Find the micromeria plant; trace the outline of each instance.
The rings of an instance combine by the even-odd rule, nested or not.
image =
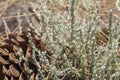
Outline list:
[[[97,45],[97,40],[96,36],[101,30],[98,26],[99,20],[100,18],[98,14],[98,5],[97,3],[95,9],[93,12],[94,16],[89,17],[92,19],[88,22],[85,18],[78,18],[76,13],[77,1],[78,0],[68,0],[68,10],[61,13],[55,11],[56,4],[63,5],[65,5],[64,4],[66,0],[56,0],[56,3],[54,3],[54,0],[36,0],[36,3],[30,3],[32,7],[34,12],[39,12],[36,15],[40,21],[41,21],[37,27],[32,25],[26,16],[26,18],[31,28],[36,28],[34,29],[37,34],[40,34],[40,31],[42,31],[41,39],[47,44],[47,48],[50,49],[50,50],[52,54],[50,63],[47,61],[43,60],[47,65],[47,69],[43,70],[39,69],[40,74],[38,75],[42,76],[42,80],[119,80],[120,78],[120,60],[118,56],[119,56],[118,49],[120,45],[119,38],[120,40],[120,24],[118,23],[115,25],[112,24],[112,10],[110,10],[109,15],[109,23],[107,29],[108,33],[109,33],[106,37],[108,41],[103,45]],[[89,16],[91,12],[90,9],[90,2],[87,7],[88,7],[87,11],[85,15]],[[43,58],[45,53],[41,53],[40,55],[39,53],[40,58],[44,59],[46,58]],[[44,74],[44,72],[47,72],[47,75]],[[88,0],[89,2],[92,0]],[[36,50],[39,52],[36,48],[35,52]]]

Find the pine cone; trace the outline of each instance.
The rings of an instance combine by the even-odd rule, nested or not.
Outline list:
[[[101,30],[97,32],[96,36],[96,40],[97,46],[101,46],[101,45],[105,46],[108,42],[109,30],[106,28],[105,28],[101,29]]]
[[[36,80],[36,77],[39,72],[38,70],[42,69],[43,65],[45,66],[46,64],[40,60],[39,56],[40,56],[39,52],[42,51],[46,51],[45,57],[50,61],[50,52],[45,46],[41,40],[39,35],[35,34],[30,28],[26,33],[22,34],[18,32],[14,33],[14,34],[12,33],[8,35],[8,38],[4,38],[2,41],[1,45],[0,46],[0,72],[1,70],[0,75],[0,80],[3,80],[4,77],[4,80],[29,80],[31,77],[31,80]],[[30,36],[28,36],[28,33],[32,35]],[[36,51],[35,49],[39,50],[41,51]],[[35,63],[40,63],[38,64]]]

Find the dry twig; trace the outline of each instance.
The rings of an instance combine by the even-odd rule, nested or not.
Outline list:
[[[11,5],[17,1],[18,0],[9,0],[7,1],[6,1],[5,5],[4,5],[2,10],[0,12],[0,17],[2,17],[2,16],[5,12]]]

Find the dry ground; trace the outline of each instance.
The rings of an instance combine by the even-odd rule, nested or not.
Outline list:
[[[29,6],[28,3],[31,2],[37,2],[34,0],[20,0],[22,1],[16,0],[0,0],[0,32],[4,31],[4,27],[2,26],[4,26],[3,22],[2,17],[7,17],[16,16],[18,11],[19,12],[22,14],[25,13],[32,13],[28,10]],[[109,10],[112,9],[113,11],[113,21],[116,22],[120,20],[120,11],[117,10],[119,9],[117,9],[115,4],[115,0],[99,0],[99,7],[100,23],[101,27],[107,26],[109,17],[108,14],[109,16]],[[79,1],[75,4],[77,4],[75,8],[76,8],[76,14],[77,12],[76,18],[83,17],[81,18],[86,18],[92,16],[93,16],[92,10],[93,11],[95,7],[95,2],[98,0],[92,0],[91,7],[90,5],[91,12],[88,17],[88,14],[87,16],[85,15],[87,12],[86,7],[87,9],[87,0],[77,0]],[[63,0],[64,2],[64,4],[60,4],[56,1],[58,0],[53,0],[54,4],[55,2],[55,7],[53,8],[57,13],[61,13],[61,15],[64,11],[68,11],[68,4],[67,0]],[[12,29],[16,27],[12,27],[11,26],[17,22],[15,18],[7,18],[5,19],[9,27],[10,27],[12,28],[9,29],[14,30]],[[22,24],[25,25],[24,21]],[[49,4],[48,2],[48,6],[51,8],[49,5]],[[89,18],[88,21],[90,20]],[[35,20],[34,22],[36,22]]]

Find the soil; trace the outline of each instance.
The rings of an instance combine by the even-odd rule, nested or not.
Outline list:
[[[9,28],[11,32],[15,30],[17,28],[18,24],[18,17],[17,19],[18,14],[21,15],[25,14],[24,13],[28,14],[32,14],[32,12],[28,9],[30,8],[29,4],[27,0],[19,0],[21,1],[15,0],[17,1],[13,0],[5,0],[7,1],[2,1],[0,2],[0,6],[4,6],[0,8],[2,8],[0,11],[1,12],[0,15],[1,15],[0,18],[0,33],[4,35],[5,33],[5,29],[6,25],[5,24],[6,22],[7,24],[7,25]],[[25,17],[20,17],[21,25],[22,26],[26,27],[25,26],[27,25],[27,21],[26,21]],[[15,1],[12,3],[7,3],[10,1]],[[29,16],[27,17],[31,19],[33,16],[31,17]],[[5,19],[5,23],[3,21],[3,17]],[[31,1],[33,0],[29,0],[29,2]],[[4,10],[5,8],[6,10],[5,11]],[[8,6],[6,5],[9,4]],[[3,14],[3,10],[4,12],[4,13]]]

